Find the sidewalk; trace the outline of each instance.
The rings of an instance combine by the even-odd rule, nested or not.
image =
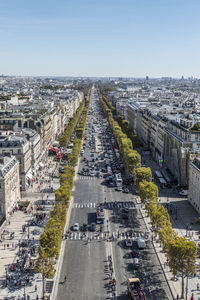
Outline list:
[[[173,229],[179,234],[177,235],[184,237],[187,233],[187,238],[194,241],[196,243],[197,247],[200,242],[199,235],[200,237],[200,226],[195,225],[194,222],[195,218],[199,215],[197,213],[186,198],[181,198],[175,190],[174,192],[171,190],[163,189],[159,191],[160,203],[165,205],[168,209]],[[177,281],[172,280],[173,276],[169,269],[167,265],[167,259],[160,246],[160,242],[157,240],[152,242],[159,258],[162,267],[165,274],[174,297],[176,299],[177,295],[181,296],[181,279],[179,276]],[[193,292],[194,300],[200,300],[200,291],[197,290],[197,284],[200,283],[200,260],[199,255],[197,255],[196,270],[196,277],[188,277],[188,292],[187,299],[189,300]],[[150,167],[155,171],[155,170],[160,168],[156,162],[150,157],[147,158],[145,160],[146,165]],[[146,217],[146,213],[144,209],[140,209],[146,224],[149,228],[151,227],[150,222],[150,218]],[[186,290],[186,278],[185,280],[185,292]]]
[[[3,241],[0,245],[0,300],[5,299],[24,299],[24,294],[28,295],[27,299],[33,300],[37,299],[37,295],[41,297],[42,291],[42,281],[41,274],[34,274],[34,272],[26,272],[24,267],[37,257],[37,251],[39,244],[39,235],[43,232],[44,226],[48,219],[48,215],[53,207],[55,197],[54,193],[49,193],[52,186],[55,190],[58,186],[58,182],[52,179],[52,174],[56,168],[56,162],[52,161],[48,156],[48,160],[44,163],[45,167],[41,170],[38,170],[34,177],[34,180],[26,192],[22,192],[22,200],[32,201],[33,205],[33,209],[28,213],[18,210],[14,212],[7,224],[1,227],[1,236]],[[44,214],[43,226],[27,226],[23,232],[23,226],[28,224],[30,220],[36,219],[35,213]],[[45,204],[50,203],[42,208],[41,204],[41,200],[43,200]],[[10,239],[10,234],[14,231],[14,238]],[[11,271],[11,266],[17,270]],[[46,209],[42,212],[37,210],[40,209]],[[40,201],[39,207],[38,205],[38,201]]]

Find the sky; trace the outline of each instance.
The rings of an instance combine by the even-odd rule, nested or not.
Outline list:
[[[200,78],[200,0],[53,0],[0,0],[0,74],[8,75],[33,76],[57,76],[132,77],[156,77],[169,76],[178,78],[182,76],[187,77],[192,76]]]

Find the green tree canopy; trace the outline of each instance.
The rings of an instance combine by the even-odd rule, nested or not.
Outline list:
[[[151,182],[152,180],[152,173],[150,168],[148,167],[149,168],[144,167],[140,167],[140,168],[135,169],[136,181],[136,185],[138,189],[139,187],[139,183],[144,180],[147,181]]]

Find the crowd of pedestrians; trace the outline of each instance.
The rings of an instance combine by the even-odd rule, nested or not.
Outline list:
[[[57,163],[50,158],[50,164],[46,163],[43,168],[38,169],[35,173],[35,177],[31,180],[29,188],[24,194],[25,201],[29,196],[30,192],[39,193],[38,196],[33,199],[32,209],[28,212],[24,210],[25,214],[23,218],[25,222],[17,234],[12,230],[11,231],[9,226],[13,227],[12,222],[14,223],[16,219],[11,217],[7,224],[0,234],[1,248],[2,252],[1,254],[3,258],[5,253],[9,253],[3,251],[9,251],[16,250],[16,251],[13,257],[13,263],[4,265],[5,272],[5,276],[1,279],[0,286],[1,291],[0,296],[0,300],[3,293],[6,297],[2,299],[12,299],[12,298],[20,300],[40,300],[39,295],[42,290],[41,280],[38,281],[39,287],[35,283],[37,278],[34,272],[35,260],[38,254],[39,238],[39,234],[36,239],[34,231],[38,234],[37,231],[42,232],[41,227],[44,227],[48,214],[45,207],[46,201],[50,195],[46,195],[45,200],[42,194],[42,200],[44,205],[37,205],[37,199],[41,196],[41,192],[47,193],[53,191],[49,190],[53,187],[53,173],[56,169]],[[40,228],[32,227],[39,225]],[[18,206],[15,211],[19,210]],[[26,299],[24,296],[26,292]]]

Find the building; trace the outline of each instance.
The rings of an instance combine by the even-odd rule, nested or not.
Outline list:
[[[8,136],[0,136],[0,155],[7,156],[12,155],[16,156],[17,160],[19,161],[20,175],[20,189],[25,190],[29,184],[31,179],[32,179],[31,156],[31,149],[30,144],[26,137],[13,134],[12,134]]]
[[[193,160],[195,161],[191,161],[189,167],[189,186],[188,195],[188,199],[192,205],[197,211],[199,214],[200,212],[200,157],[197,157]]]
[[[7,219],[20,200],[20,190],[19,169],[19,162],[16,158],[16,157],[11,155],[9,156],[0,156],[0,215],[1,217],[5,217],[5,219]]]
[[[24,133],[24,135],[29,142],[30,143],[31,151],[31,163],[32,169],[36,169],[36,168],[39,164],[41,157],[41,151],[40,153],[41,148],[40,139],[40,135],[35,130],[27,128],[24,128],[19,134],[19,136],[22,136]],[[18,133],[15,133],[16,137],[18,134]]]

